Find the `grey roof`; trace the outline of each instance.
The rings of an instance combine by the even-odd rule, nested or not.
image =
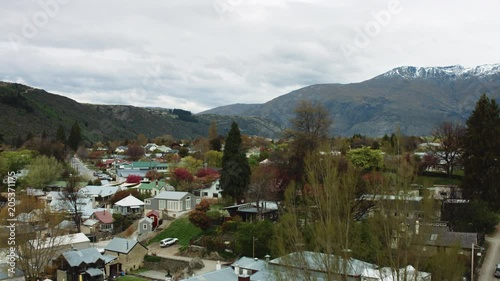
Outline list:
[[[208,272],[208,273],[196,276],[191,277],[186,279],[181,279],[184,281],[220,281],[222,280],[229,281],[233,280],[236,281],[239,279],[238,278],[234,271],[231,267],[229,267],[216,271]]]
[[[256,260],[252,258],[246,257],[242,257],[231,265],[233,267],[237,265],[241,268],[244,269],[249,269],[257,271],[262,269],[265,268],[266,262],[262,260],[258,259]]]
[[[166,191],[162,191],[157,195],[153,198],[162,199],[179,200],[186,196],[187,195],[189,195],[189,193],[187,192]]]
[[[269,264],[274,265],[276,270],[280,267],[284,268],[289,267],[300,268],[307,268],[313,271],[326,273],[327,272],[333,270],[337,272],[337,274],[346,274],[352,276],[359,276],[376,280],[393,281],[395,276],[402,276],[400,275],[413,276],[405,280],[412,280],[425,281],[430,280],[430,273],[417,271],[411,265],[398,269],[394,269],[386,267],[380,268],[376,265],[356,259],[350,258],[346,260],[341,257],[322,253],[305,251],[303,252],[295,252],[285,256],[270,261]],[[337,269],[331,268],[332,264],[334,267],[337,263]],[[394,274],[396,270],[400,274]]]
[[[106,262],[106,260],[110,261],[109,256],[105,257],[101,254],[97,248],[85,248],[87,249],[77,250],[73,250],[65,252],[62,254],[63,256],[70,266],[75,267],[73,266],[78,266],[83,263],[87,264],[94,263],[98,260],[100,259]]]
[[[109,251],[121,253],[129,253],[136,244],[138,244],[143,247],[147,248],[144,246],[136,240],[114,237],[108,244],[105,248],[106,251]]]
[[[435,226],[430,228],[422,227],[421,228],[425,236],[425,240],[424,244],[431,246],[440,246],[451,247],[455,245],[459,246],[463,249],[471,249],[473,244],[477,244],[477,233],[455,232],[449,231],[448,227]]]
[[[93,277],[96,276],[104,275],[104,272],[102,270],[95,268],[88,268],[86,271],[89,275]]]

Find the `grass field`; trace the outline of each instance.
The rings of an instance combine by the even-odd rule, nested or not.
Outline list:
[[[445,173],[435,172],[426,172],[422,175],[417,176],[416,182],[414,183],[421,185],[425,187],[430,187],[434,185],[456,185],[460,186],[462,181],[461,179],[463,176],[463,171],[457,171],[452,177],[448,177]]]
[[[183,217],[175,220],[164,230],[154,238],[150,240],[148,244],[155,243],[153,242],[158,242],[163,239],[171,237],[179,239],[179,244],[184,246],[189,245],[189,241],[196,238],[200,236],[202,232],[202,230],[194,225],[189,221],[188,217]]]

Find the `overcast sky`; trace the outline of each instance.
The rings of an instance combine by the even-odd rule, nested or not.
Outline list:
[[[471,1],[389,0],[376,1],[370,0],[145,0],[16,0],[2,2],[0,13],[0,80],[22,83],[72,98],[80,102],[103,104],[122,104],[184,109],[198,112],[215,107],[236,103],[262,103],[301,87],[318,83],[350,83],[363,81],[401,65],[430,66],[464,65],[471,66],[500,62],[500,0]]]

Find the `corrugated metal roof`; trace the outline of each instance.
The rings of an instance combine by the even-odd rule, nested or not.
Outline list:
[[[186,196],[187,195],[189,195],[189,193],[187,192],[166,191],[162,191],[157,195],[153,198],[160,199],[179,200]],[[195,195],[190,195],[193,196]]]
[[[106,251],[109,251],[122,253],[126,253],[130,252],[135,245],[138,244],[141,246],[143,245],[137,242],[137,240],[128,239],[116,237],[114,237],[108,244],[105,248]]]
[[[202,275],[195,276],[185,279],[182,280],[184,281],[222,281],[220,280],[230,281],[232,280],[237,281],[238,277],[237,276],[232,268],[225,268],[217,271],[213,271]]]
[[[81,265],[82,263],[87,264],[94,263],[98,261],[100,259],[104,261],[105,261],[105,259],[102,254],[101,254],[97,248],[85,248],[87,249],[77,250],[73,250],[65,252],[62,254],[65,259],[68,263],[69,265],[73,267]]]

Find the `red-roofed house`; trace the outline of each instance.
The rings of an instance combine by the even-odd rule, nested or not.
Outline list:
[[[152,224],[154,230],[157,226],[159,222],[160,215],[158,211],[156,210],[150,210],[146,215],[146,217],[150,218],[153,221]]]
[[[112,232],[113,228],[113,222],[114,222],[112,214],[109,210],[104,210],[100,211],[95,211],[90,217],[90,219],[93,219],[98,221],[97,225],[96,230]]]

